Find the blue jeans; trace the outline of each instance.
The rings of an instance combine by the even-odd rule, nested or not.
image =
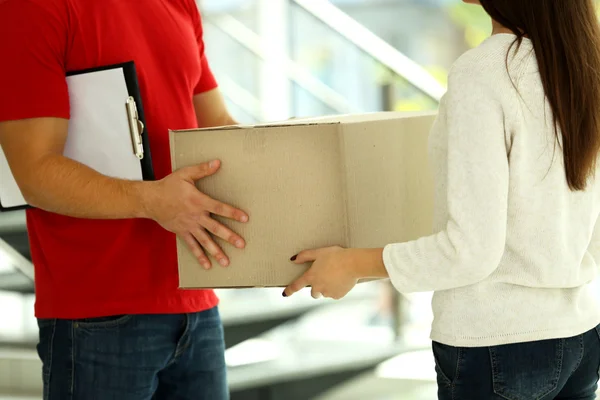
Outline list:
[[[596,328],[587,333],[571,338],[479,348],[462,348],[433,343],[433,348],[436,364],[439,400],[590,400],[597,398],[595,394],[599,377],[600,361],[600,329]]]
[[[224,336],[218,308],[198,313],[167,315],[129,315],[83,320],[63,320],[51,319],[39,320],[40,336],[38,352],[43,364],[44,400],[224,400],[229,398],[224,357]]]

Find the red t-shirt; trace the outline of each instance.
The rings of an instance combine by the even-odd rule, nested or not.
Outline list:
[[[200,16],[193,0],[0,0],[0,121],[40,117],[69,118],[69,100],[65,76],[67,72],[132,61],[136,64],[156,177],[163,178],[171,172],[168,130],[197,127],[193,99],[194,95],[217,87],[205,57]],[[36,316],[40,318],[86,318],[124,314],[197,312],[214,307],[218,300],[212,291],[179,291],[175,236],[150,220],[84,220],[71,218],[34,209],[27,212],[27,222],[35,274],[36,300]]]

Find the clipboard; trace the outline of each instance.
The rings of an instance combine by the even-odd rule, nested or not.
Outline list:
[[[105,175],[115,178],[131,180],[154,180],[154,175],[150,147],[138,80],[134,62],[123,63],[85,70],[69,72],[66,77],[69,93],[71,115],[68,134],[63,154]],[[30,207],[23,197],[10,169],[4,153],[0,147],[0,212],[11,211]]]

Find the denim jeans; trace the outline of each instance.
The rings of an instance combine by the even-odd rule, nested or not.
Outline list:
[[[600,329],[596,328],[586,333],[570,338],[479,348],[464,348],[448,346],[433,342],[433,348],[436,364],[439,400],[595,400],[600,366]]]
[[[83,320],[65,320],[49,319],[39,320],[40,334],[38,353],[43,363],[44,400],[224,400],[229,398],[224,357],[224,337],[218,308],[198,313],[167,315],[129,315]]]

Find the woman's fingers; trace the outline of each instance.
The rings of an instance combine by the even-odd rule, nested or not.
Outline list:
[[[311,294],[312,298],[317,300],[323,297],[323,293],[313,287],[311,290]]]
[[[308,279],[306,278],[306,274],[305,274],[299,278],[287,287],[286,288],[283,293],[283,297],[289,297],[301,290],[309,285]]]
[[[297,264],[302,264],[316,261],[317,258],[330,252],[338,251],[344,249],[339,246],[332,246],[330,247],[326,247],[317,249],[313,249],[305,250],[291,257],[291,261]]]
[[[302,264],[310,262],[314,262],[316,260],[319,250],[320,249],[314,249],[312,250],[306,250],[299,253],[291,258],[291,262],[292,261],[297,264]]]

